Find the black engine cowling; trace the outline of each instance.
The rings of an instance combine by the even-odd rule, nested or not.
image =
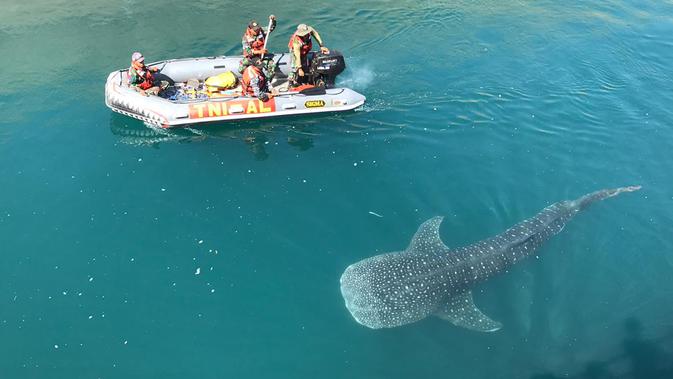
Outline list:
[[[317,86],[321,86],[330,87],[334,86],[336,77],[345,70],[346,66],[344,57],[339,51],[331,50],[328,54],[317,52],[313,55],[309,69],[310,80]]]

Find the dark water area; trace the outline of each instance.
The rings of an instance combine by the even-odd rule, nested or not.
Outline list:
[[[44,1],[6,1],[0,14],[0,252],[0,378],[316,378],[673,378],[673,129],[673,1],[539,2],[499,1],[356,1],[241,5],[233,2]],[[270,51],[286,51],[287,39],[299,22],[318,28],[327,46],[344,52],[348,66],[337,82],[368,96],[364,108],[349,113],[213,125],[176,130],[158,130],[112,112],[104,104],[104,83],[108,73],[127,66],[131,52],[141,50],[149,61],[183,57],[239,54],[241,33],[251,17],[262,21],[273,12],[279,24],[269,41]],[[433,317],[395,329],[373,330],[358,324],[345,308],[338,281],[345,267],[369,256],[405,249],[419,225],[434,216],[445,216],[440,232],[446,245],[457,248],[495,235],[552,203],[600,189],[641,184],[641,191],[601,202],[575,218],[533,257],[474,289],[475,304],[504,327],[495,333],[477,333]]]

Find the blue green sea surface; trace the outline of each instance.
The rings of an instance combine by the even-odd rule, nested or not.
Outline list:
[[[0,21],[0,378],[531,378],[673,378],[673,1],[656,1],[443,1],[439,0],[278,2],[89,0],[3,0]],[[297,23],[309,23],[319,31],[328,47],[344,52],[348,66],[337,82],[367,96],[367,104],[355,112],[322,116],[272,119],[163,131],[110,111],[104,104],[104,82],[109,72],[128,66],[131,53],[140,49],[149,61],[185,57],[240,54],[240,38],[249,19],[264,20],[273,12],[279,23],[269,40],[269,50],[283,52]],[[458,247],[492,236],[556,201],[575,198],[593,190],[642,184],[642,191],[602,202],[576,218],[532,258],[476,288],[475,301],[484,312],[505,325],[498,333],[476,333],[433,317],[394,329],[372,330],[357,324],[346,308],[338,285],[346,266],[373,255],[404,249],[420,224],[433,216],[446,216],[440,232],[447,246]]]

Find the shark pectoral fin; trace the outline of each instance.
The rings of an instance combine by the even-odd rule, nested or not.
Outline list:
[[[502,325],[500,322],[491,319],[480,311],[475,305],[472,297],[472,293],[469,291],[451,298],[445,305],[439,307],[434,315],[440,318],[449,321],[455,325],[472,330],[482,332],[493,332],[501,329]]]
[[[428,220],[421,225],[413,237],[409,246],[406,251],[409,253],[422,254],[436,254],[445,252],[449,250],[440,238],[439,229],[443,219],[441,216],[437,216]]]

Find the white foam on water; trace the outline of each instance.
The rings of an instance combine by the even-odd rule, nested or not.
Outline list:
[[[362,66],[351,66],[343,75],[338,82],[338,86],[350,88],[356,90],[363,90],[367,88],[373,82],[376,75],[374,70],[368,66],[364,65]]]

